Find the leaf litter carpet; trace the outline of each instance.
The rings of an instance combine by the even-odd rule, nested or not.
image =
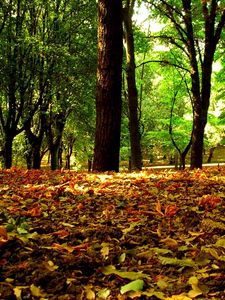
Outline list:
[[[106,173],[102,174],[88,173],[78,173],[71,171],[28,171],[16,168],[0,171],[0,299],[20,300],[29,299],[59,299],[63,300],[102,299],[153,299],[179,300],[200,299],[225,299],[225,168],[211,168],[193,171],[156,171],[150,170],[139,173]]]

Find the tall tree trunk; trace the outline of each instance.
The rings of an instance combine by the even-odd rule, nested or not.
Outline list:
[[[7,169],[11,168],[12,166],[12,150],[14,135],[13,135],[8,132],[7,134],[6,132],[6,136],[4,141],[3,152],[4,168]]]
[[[128,0],[126,6],[123,10],[124,35],[124,41],[126,52],[126,72],[128,92],[128,97],[129,119],[130,142],[131,148],[131,170],[142,170],[142,157],[140,139],[141,135],[140,134],[139,122],[138,109],[138,94],[136,85],[135,70],[135,62],[134,45],[134,41],[132,21],[133,8],[135,0],[131,4],[129,0]]]
[[[193,127],[192,141],[191,156],[191,169],[198,168],[202,168],[203,159],[204,139],[204,131],[206,123],[206,122],[203,121],[202,111],[200,115],[195,112],[194,110]],[[207,114],[205,117],[207,118]]]
[[[41,143],[38,143],[38,144],[34,146],[33,151],[33,160],[32,165],[33,169],[40,169],[41,167]]]
[[[70,162],[73,151],[73,147],[75,142],[75,138],[73,134],[70,134],[65,144],[64,143],[64,147],[66,152],[66,163],[65,167],[66,169],[70,169],[71,165],[71,163]]]
[[[46,120],[48,124],[46,130],[46,137],[47,137],[50,154],[51,160],[51,170],[54,170],[59,169],[60,165],[60,160],[59,162],[60,154],[60,150],[63,133],[66,121],[66,113],[62,112],[55,114],[51,113],[48,121]]]
[[[96,123],[95,144],[93,168],[94,171],[119,171],[120,132],[121,130],[121,111],[122,101],[121,97],[122,75],[123,36],[122,25],[122,0],[116,0],[110,1],[108,0],[98,0],[98,56],[97,79],[96,106]]]
[[[213,147],[209,149],[209,155],[207,161],[207,163],[211,163],[212,161],[213,155],[216,148],[217,147]]]
[[[45,130],[46,130],[46,119],[44,115],[44,111],[41,111],[39,122],[37,128],[33,130],[37,133],[33,133],[31,129],[31,121],[26,124],[25,133],[26,136],[29,143],[28,148],[29,149],[27,157],[27,166],[28,168],[39,169],[41,168],[41,159],[42,161],[41,152],[41,148]]]
[[[52,145],[50,149],[51,161],[51,170],[55,170],[59,169],[59,154],[60,144],[55,144],[53,145]]]

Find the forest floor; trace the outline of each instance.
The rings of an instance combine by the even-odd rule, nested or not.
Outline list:
[[[63,171],[28,171],[21,169],[0,170],[0,300],[42,299],[79,300],[105,299],[109,300],[118,299],[164,299],[168,300],[209,299],[220,300],[225,299],[225,167],[213,167],[195,171],[149,170],[139,173],[108,173],[100,174]]]

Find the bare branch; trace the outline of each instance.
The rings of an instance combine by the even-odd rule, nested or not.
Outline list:
[[[2,125],[4,131],[5,127],[5,122],[3,116],[2,108],[0,105],[0,121]]]
[[[196,39],[195,42],[199,56],[199,58],[201,66],[203,66],[203,61],[202,54],[199,42],[199,39]]]
[[[184,47],[176,41],[179,41],[183,43],[183,41],[181,39],[170,36],[163,35],[155,36],[151,36],[150,34],[149,38],[153,38],[164,39],[166,40],[166,38],[169,42],[170,43],[174,45],[187,55],[189,58],[189,54],[185,48],[186,47]]]
[[[184,70],[189,73],[190,73],[192,72],[188,69],[179,65],[173,63],[166,60],[151,60],[143,62],[136,66],[136,68],[137,68],[146,64],[151,63],[159,63],[163,65],[164,66],[168,65],[173,66],[180,69]]]
[[[182,22],[176,20],[175,15],[176,14],[183,19],[184,19],[184,17],[179,10],[172,6],[164,0],[161,0],[166,10],[166,11],[163,10],[160,6],[160,5],[155,4],[153,0],[153,2],[152,5],[162,13],[172,22],[182,41],[186,46],[187,44],[187,39],[184,37],[186,36],[187,38],[187,33],[183,27],[181,26]]]

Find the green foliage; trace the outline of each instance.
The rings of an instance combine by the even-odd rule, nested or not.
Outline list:
[[[78,115],[80,119],[83,119],[82,107],[89,103],[90,127],[93,127],[93,116],[94,106],[93,97],[95,85],[96,56],[96,12],[96,1],[61,1],[53,2],[13,0],[6,10],[4,27],[0,28],[1,39],[0,48],[0,100],[1,130],[4,137],[11,135],[13,139],[31,123],[31,130],[36,134],[40,125],[40,117],[39,108],[44,111],[47,122],[52,122],[51,115],[62,114],[66,118],[72,111]],[[76,127],[79,127],[79,120],[77,121]],[[18,154],[20,149],[16,147]]]

